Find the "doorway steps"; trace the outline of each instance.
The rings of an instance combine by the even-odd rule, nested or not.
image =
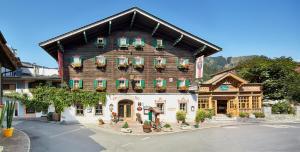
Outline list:
[[[213,116],[212,120],[217,121],[235,121],[238,119],[235,117],[228,117],[227,115],[223,114],[218,114],[215,116]]]

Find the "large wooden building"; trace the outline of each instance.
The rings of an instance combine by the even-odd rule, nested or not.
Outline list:
[[[262,85],[258,83],[250,83],[243,79],[239,77],[231,71],[225,71],[227,72],[222,72],[215,75],[209,80],[200,85],[198,100],[199,104],[198,103],[198,108],[207,109],[213,109],[216,114],[230,114],[234,116],[238,116],[240,112],[248,112],[246,113],[261,112],[262,110],[262,95],[263,97],[262,89]]]
[[[67,121],[77,120],[81,121],[88,120],[94,120],[100,117],[106,120],[110,120],[111,112],[115,112],[121,117],[125,119],[135,119],[136,113],[140,113],[146,120],[149,107],[159,107],[162,112],[161,119],[165,121],[176,121],[176,111],[181,110],[186,110],[188,119],[193,120],[196,112],[197,102],[197,94],[190,93],[188,89],[195,80],[195,59],[200,56],[208,56],[221,50],[221,48],[158,18],[138,8],[135,7],[122,12],[91,24],[85,26],[40,43],[40,46],[59,62],[63,81],[67,83],[72,90],[81,89],[93,91],[104,91],[108,92],[106,104],[93,107],[84,107],[81,105],[75,105],[66,110],[63,115],[62,119]]]

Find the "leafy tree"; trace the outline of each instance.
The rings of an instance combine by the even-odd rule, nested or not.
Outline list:
[[[300,91],[299,87],[300,85],[299,74],[295,71],[297,63],[292,60],[292,58],[287,57],[283,57],[272,59],[268,58],[264,56],[259,56],[240,62],[237,67],[237,71],[240,76],[252,83],[262,83],[265,97],[269,99],[284,99],[284,98],[300,102],[299,97]]]

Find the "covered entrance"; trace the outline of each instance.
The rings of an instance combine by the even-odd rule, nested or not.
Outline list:
[[[118,106],[118,114],[119,118],[123,118],[125,120],[131,120],[133,117],[133,101],[125,99],[126,100],[123,100],[119,101]]]
[[[227,112],[227,100],[217,100],[217,114],[226,114]]]

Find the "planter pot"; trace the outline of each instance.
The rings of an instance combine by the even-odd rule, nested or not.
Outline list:
[[[132,129],[130,128],[121,128],[121,132],[126,133],[132,133]]]
[[[56,113],[53,113],[52,118],[53,121],[60,121],[60,114]]]
[[[166,127],[162,128],[162,131],[167,132],[172,132],[174,130],[171,128],[164,128]]]
[[[3,136],[6,137],[12,137],[14,129],[15,128],[6,128],[4,129],[3,130]]]
[[[152,132],[151,127],[152,126],[144,126],[143,124],[143,130],[145,133],[149,133]]]

